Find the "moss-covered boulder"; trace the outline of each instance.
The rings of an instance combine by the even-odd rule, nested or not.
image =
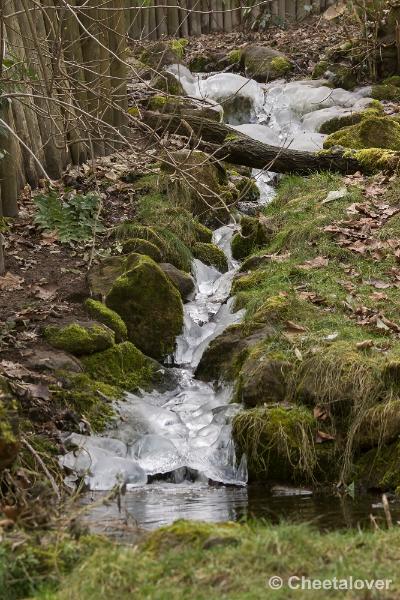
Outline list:
[[[156,372],[159,367],[157,362],[147,357],[130,342],[123,342],[112,347],[107,350],[85,357],[82,360],[86,371],[92,379],[117,387],[126,391],[133,392],[139,389],[149,389],[152,385]]]
[[[17,406],[16,402],[6,378],[0,376],[0,472],[4,469],[9,467],[13,463],[17,456],[20,448],[19,433],[19,424]]]
[[[240,260],[246,258],[251,252],[255,251],[267,243],[270,237],[270,233],[267,220],[262,221],[258,218],[247,216],[241,218],[241,232],[234,235],[231,242],[232,250],[232,254],[235,259]]]
[[[312,75],[312,79],[319,79],[323,78],[328,80],[335,87],[351,90],[357,85],[357,73],[352,69],[351,65],[344,63],[333,62],[329,60],[321,60],[314,68]]]
[[[146,354],[157,359],[165,357],[173,351],[176,337],[181,331],[183,324],[183,310],[181,298],[176,288],[152,259],[143,255],[132,255],[134,258],[128,270],[116,280],[106,298],[107,306],[118,313],[123,319],[127,326],[129,340]]]
[[[121,317],[114,311],[113,311],[104,304],[102,302],[91,299],[87,299],[85,302],[85,307],[91,317],[97,321],[104,324],[115,333],[116,340],[119,342],[126,340],[127,336],[127,329],[125,324]]]
[[[385,83],[383,84],[377,84],[372,87],[371,97],[377,100],[382,101],[386,100],[389,101],[400,102],[400,88],[395,85],[391,83]]]
[[[184,55],[184,51],[187,44],[187,40],[183,39],[164,41],[159,41],[149,46],[143,50],[139,57],[140,62],[157,70],[159,70],[163,67],[168,65],[181,63]]]
[[[159,266],[163,272],[178,290],[182,298],[183,299],[187,299],[193,292],[195,288],[195,283],[193,277],[189,274],[184,272],[177,268],[173,265],[169,263],[160,263]]]
[[[359,455],[355,462],[352,475],[354,481],[363,487],[369,489],[384,491],[396,491],[398,495],[400,492],[400,442],[396,441],[391,444],[387,445],[380,444],[379,446]]]
[[[174,74],[167,71],[163,71],[163,72],[157,75],[155,79],[153,79],[150,85],[155,89],[164,92],[173,96],[186,96],[185,90],[178,77],[177,78]]]
[[[400,124],[394,120],[386,117],[371,116],[362,120],[359,124],[347,127],[338,131],[327,138],[324,143],[324,148],[328,149],[334,146],[340,146],[353,149],[378,148],[400,151]]]
[[[224,274],[228,269],[228,263],[227,258],[223,251],[219,247],[212,243],[207,243],[197,242],[192,248],[193,255],[199,260],[208,266],[212,266]]]
[[[260,198],[260,191],[257,185],[255,180],[249,177],[234,177],[233,182],[236,187],[238,191],[238,198],[240,202],[258,202]]]
[[[128,254],[132,253],[143,254],[148,256],[156,262],[161,262],[162,258],[162,254],[160,250],[157,245],[150,241],[146,239],[136,238],[130,238],[123,242],[123,246],[122,247],[124,254]]]
[[[265,352],[263,346],[256,347],[252,349],[241,368],[239,374],[237,382],[236,399],[248,407],[252,407],[284,401],[287,395],[287,374],[290,369],[290,365],[285,356],[277,352]]]
[[[245,68],[247,76],[260,82],[265,82],[284,77],[293,69],[293,64],[285,55],[278,51],[264,46],[252,45],[245,48],[241,53],[241,60]]]
[[[317,463],[314,441],[316,432],[316,423],[312,412],[303,407],[293,405],[285,407],[261,407],[241,412],[233,420],[233,437],[240,452],[247,455],[250,478],[284,481],[304,481],[311,480]]]
[[[320,126],[319,131],[321,133],[329,135],[339,130],[349,126],[355,125],[361,122],[362,120],[371,116],[383,116],[383,106],[378,100],[372,100],[368,108],[359,112],[349,112],[330,119],[326,121]]]
[[[193,220],[193,223],[195,240],[199,242],[207,243],[211,243],[212,241],[213,234],[212,230],[196,220]]]
[[[44,336],[48,343],[58,349],[63,350],[77,356],[90,354],[108,349],[115,344],[115,334],[110,328],[102,324],[94,322],[76,322],[64,325],[52,325],[45,328],[44,332]]]
[[[224,195],[227,178],[226,172],[220,163],[214,161],[206,154],[200,151],[191,151],[183,150],[173,153],[172,157],[174,164],[170,161],[162,166],[163,171],[171,175],[175,185],[174,196],[184,209],[188,210],[203,224],[217,226],[230,220],[232,205],[229,205],[229,199]]]

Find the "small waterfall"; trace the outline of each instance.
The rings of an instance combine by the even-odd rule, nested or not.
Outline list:
[[[229,297],[232,281],[239,264],[231,258],[231,239],[236,229],[236,225],[226,225],[215,231],[213,240],[225,253],[228,260],[229,270],[224,274],[196,259],[192,263],[196,285],[192,300],[184,304],[184,330],[177,340],[173,371],[176,378],[176,387],[172,391],[137,394],[127,394],[125,400],[117,404],[121,420],[116,429],[109,431],[105,437],[71,434],[65,442],[75,444],[81,449],[77,452],[69,452],[60,459],[62,464],[75,472],[75,477],[82,475],[91,490],[109,490],[119,481],[130,487],[139,487],[145,485],[149,479],[165,476],[177,483],[187,480],[210,481],[241,486],[247,483],[246,456],[238,465],[231,433],[232,418],[240,409],[240,405],[231,403],[232,389],[228,385],[216,389],[213,384],[196,380],[194,373],[203,353],[211,341],[230,325],[241,321],[244,311],[232,312],[232,301]]]

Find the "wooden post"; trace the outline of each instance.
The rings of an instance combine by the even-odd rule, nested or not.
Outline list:
[[[158,32],[158,37],[161,38],[167,35],[168,33],[167,17],[167,13],[168,9],[163,5],[170,2],[165,0],[156,0],[156,16]]]
[[[153,40],[157,40],[158,38],[158,32],[156,14],[156,10],[154,4],[154,0],[151,0],[150,6],[147,10],[149,11],[149,39]]]
[[[169,9],[167,7],[167,16],[168,34],[172,36],[179,36],[179,30],[180,24],[179,20],[181,13],[178,8],[178,0],[168,0]]]
[[[188,8],[192,11],[189,15],[189,34],[192,36],[197,36],[201,34],[201,13],[195,11],[201,9],[201,0],[188,0]]]
[[[224,32],[227,33],[231,33],[233,28],[232,13],[232,4],[233,4],[232,0],[225,0],[225,6],[224,4],[225,11],[223,15],[224,28]]]
[[[188,6],[188,0],[179,0],[179,4],[181,8],[180,13],[179,20],[180,18],[180,33],[181,37],[186,38],[189,36],[189,14],[187,10]]]

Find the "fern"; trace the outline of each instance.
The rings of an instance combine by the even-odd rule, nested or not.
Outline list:
[[[67,199],[60,198],[54,191],[45,195],[43,194],[36,197],[35,200],[37,211],[34,219],[36,224],[43,230],[57,232],[59,239],[62,243],[79,242],[91,239],[95,229],[97,233],[105,230],[101,223],[96,223],[96,216],[99,208],[100,196],[94,193],[84,195],[76,194]]]

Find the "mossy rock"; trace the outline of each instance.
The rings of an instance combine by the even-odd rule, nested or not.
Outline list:
[[[326,60],[321,60],[315,67],[312,74],[312,78],[315,79],[325,78],[335,87],[351,90],[357,85],[357,77],[351,66],[347,64],[331,62]]]
[[[149,257],[142,255],[131,255],[135,257],[130,266],[130,270],[126,272],[117,279],[106,298],[106,305],[118,313],[123,319],[127,326],[129,340],[147,355],[157,359],[163,358],[174,351],[176,336],[180,334],[183,326],[183,311],[182,302],[178,291],[156,263]]]
[[[330,119],[322,124],[318,132],[329,135],[346,127],[358,124],[365,118],[372,116],[381,116],[383,113],[383,105],[378,101],[374,99],[366,110],[359,112],[353,112]]]
[[[357,483],[368,489],[381,490],[381,492],[398,490],[400,485],[400,442],[397,441],[389,445],[381,445],[362,454],[356,459],[352,476]]]
[[[238,191],[238,196],[239,201],[244,202],[258,202],[260,198],[260,191],[254,179],[246,177],[241,177],[239,178],[235,178],[233,182],[236,187]]]
[[[125,271],[126,261],[126,257],[116,256],[111,256],[101,260],[98,264],[94,264],[91,268],[88,274],[88,281],[91,293],[96,297],[100,298],[104,298],[112,286],[115,280]]]
[[[385,85],[391,85],[400,88],[400,75],[395,75],[385,79],[382,83]]]
[[[227,183],[226,171],[220,163],[211,160],[208,155],[200,151],[191,151],[184,150],[173,153],[172,158],[175,164],[163,164],[163,171],[170,175],[178,175],[175,179],[175,187],[174,196],[184,209],[190,212],[203,224],[209,226],[216,226],[230,221],[231,216],[230,211],[223,198],[223,188]]]
[[[15,398],[12,393],[8,382],[5,377],[0,376],[0,474],[3,469],[10,467],[17,457],[20,448],[19,431],[19,423],[17,403]]]
[[[398,102],[400,101],[400,89],[396,85],[390,84],[377,84],[372,87],[371,97],[375,99],[380,101],[384,100]]]
[[[113,311],[104,304],[102,302],[91,299],[87,299],[85,302],[85,307],[92,318],[105,325],[115,333],[116,339],[119,343],[127,339],[127,329],[125,324],[119,315],[114,311]]]
[[[228,269],[228,263],[227,258],[223,251],[219,247],[214,244],[210,243],[196,242],[192,248],[193,255],[199,260],[208,266],[212,266],[224,274]]]
[[[136,238],[131,238],[123,242],[122,250],[124,254],[136,253],[146,255],[153,259],[156,262],[162,262],[162,254],[160,250],[157,245],[150,241],[146,239]]]
[[[241,60],[244,65],[247,76],[261,82],[265,82],[284,77],[293,69],[293,64],[287,57],[280,52],[271,48],[260,46],[249,46],[244,49],[241,54]]]
[[[100,352],[109,348],[115,344],[115,334],[111,329],[102,324],[93,322],[85,323],[78,322],[65,325],[57,326],[54,325],[46,327],[44,331],[44,336],[48,343],[58,349],[63,350],[77,356],[92,354],[96,352]]]
[[[344,128],[329,136],[324,143],[324,148],[328,149],[334,146],[340,146],[353,149],[378,148],[400,151],[400,124],[389,118],[376,116],[371,116],[362,120],[359,124]]]
[[[264,226],[263,226],[258,218],[247,216],[241,218],[241,233],[238,233],[233,236],[231,244],[232,250],[232,254],[235,259],[240,260],[245,258],[254,251],[261,247],[268,242],[269,237],[268,232]]]
[[[173,265],[169,263],[160,263],[159,265],[164,274],[166,275],[177,289],[181,295],[182,299],[188,298],[193,292],[195,288],[195,283],[193,277],[189,274],[184,272],[177,268]]]
[[[122,397],[122,390],[116,387],[97,380],[93,380],[87,373],[74,374],[69,372],[60,372],[58,375],[58,385],[53,387],[52,392],[52,398],[55,406],[62,410],[68,409],[77,415],[76,421],[83,417],[90,425],[94,432],[100,432],[104,430],[115,415],[115,413],[112,402]]]
[[[139,57],[140,62],[157,70],[158,70],[165,66],[175,64],[181,63],[184,52],[184,43],[179,43],[179,40],[173,40],[171,41],[159,41],[155,43],[143,50]]]
[[[179,79],[173,74],[167,71],[165,71],[156,76],[156,78],[150,83],[151,87],[157,90],[164,92],[173,96],[186,96],[186,93]]]
[[[223,109],[218,105],[207,101],[206,99],[202,100],[187,97],[164,95],[156,95],[148,100],[148,108],[153,111],[157,111],[167,114],[175,114],[187,117],[198,117],[212,120],[217,122],[221,122],[223,115]]]
[[[147,357],[130,342],[123,342],[112,347],[107,350],[82,358],[85,369],[92,379],[114,386],[129,392],[133,392],[139,389],[149,389],[151,388],[158,365],[155,361]]]
[[[312,479],[317,463],[314,441],[316,430],[316,423],[312,412],[305,408],[293,405],[288,407],[256,408],[239,413],[233,420],[233,436],[240,453],[245,453],[248,461],[249,475],[251,479],[263,479],[283,481],[308,481]]]
[[[213,234],[212,230],[196,220],[193,220],[193,224],[195,235],[196,241],[204,243],[211,243]]]

